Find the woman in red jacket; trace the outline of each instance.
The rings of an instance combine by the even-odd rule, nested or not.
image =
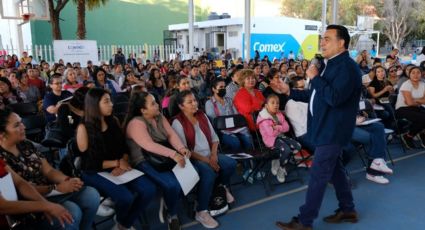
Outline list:
[[[249,129],[252,131],[256,131],[256,126],[252,114],[257,111],[261,110],[264,102],[265,102],[265,98],[260,91],[254,88],[256,84],[256,80],[254,76],[254,72],[249,69],[241,70],[240,77],[241,78],[240,83],[242,87],[236,94],[233,100],[234,105],[240,114],[244,116],[248,123]]]

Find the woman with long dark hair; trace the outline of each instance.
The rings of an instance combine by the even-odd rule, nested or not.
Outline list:
[[[119,86],[115,81],[107,79],[106,75],[107,75],[106,71],[104,69],[100,68],[99,68],[95,71],[94,76],[94,80],[96,87],[109,90],[113,96],[117,93],[122,92],[121,88]]]
[[[130,156],[132,165],[136,168],[142,171],[161,188],[169,216],[168,221],[169,229],[180,229],[180,224],[177,215],[177,203],[182,195],[180,185],[170,168],[161,170],[156,168],[144,159],[143,151],[146,154],[155,154],[171,159],[183,167],[185,163],[184,156],[190,157],[190,152],[183,144],[176,133],[171,127],[167,120],[160,112],[158,103],[155,100],[154,96],[146,92],[136,92],[131,95],[129,106],[129,113],[125,120],[126,132],[130,149]]]
[[[394,116],[395,111],[391,104],[388,101],[388,97],[394,93],[394,89],[390,81],[388,81],[386,77],[387,73],[384,67],[378,66],[373,69],[375,77],[371,82],[367,88],[370,96],[375,99],[376,103],[384,108],[385,113],[378,113],[378,117],[382,118],[386,128],[392,128],[392,123]]]
[[[1,77],[0,80],[0,95],[3,101],[3,104],[6,105],[20,103],[24,101],[23,97],[25,97],[24,95],[20,94],[19,94],[17,90],[13,88],[11,83],[7,78],[3,77]]]
[[[156,68],[154,68],[150,71],[150,75],[149,80],[151,84],[151,89],[150,91],[157,95],[161,98],[163,98],[166,89],[166,85],[164,80],[162,76],[161,75],[160,70]]]
[[[116,229],[129,229],[141,214],[155,194],[155,185],[145,176],[139,177],[126,183],[118,185],[99,175],[98,172],[109,172],[114,176],[118,176],[123,174],[130,170],[128,150],[126,143],[124,134],[120,128],[118,120],[112,116],[112,102],[109,94],[105,89],[93,88],[86,95],[84,105],[84,121],[78,126],[76,137],[78,149],[82,152],[82,160],[81,164],[82,172],[82,178],[85,183],[94,187],[103,195],[109,197],[114,201],[117,218]]]

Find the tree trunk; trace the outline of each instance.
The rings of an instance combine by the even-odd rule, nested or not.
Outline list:
[[[51,13],[50,17],[50,21],[52,30],[52,35],[54,40],[62,40],[62,36],[60,28],[59,13],[58,13],[54,12],[56,13]]]
[[[85,4],[86,4],[85,0],[78,0],[77,3],[77,32],[76,34],[78,39],[85,39],[86,37],[85,18]]]

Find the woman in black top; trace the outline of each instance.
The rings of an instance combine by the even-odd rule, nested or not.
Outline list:
[[[120,128],[118,120],[112,116],[112,109],[113,105],[109,93],[103,89],[95,88],[89,90],[85,98],[84,115],[84,120],[78,127],[76,136],[78,148],[81,152],[82,158],[81,166],[82,170],[82,178],[85,183],[94,187],[103,195],[109,197],[114,201],[117,218],[117,223],[116,228],[121,229],[127,229],[131,227],[140,215],[155,194],[155,185],[147,177],[142,176],[123,184],[118,185],[99,175],[98,172],[109,172],[114,176],[122,175],[131,169],[128,159],[129,157],[124,134]]]
[[[394,93],[394,89],[390,82],[386,79],[387,74],[385,68],[378,66],[373,69],[375,77],[369,85],[368,88],[369,95],[375,100],[376,104],[380,105],[385,109],[381,112],[377,112],[378,116],[382,119],[384,123],[386,128],[391,128],[391,124],[394,117],[394,109],[388,100],[389,95]]]
[[[288,100],[288,96],[287,95],[283,93],[281,88],[283,84],[283,79],[279,76],[279,72],[275,68],[271,68],[268,81],[270,82],[269,86],[263,91],[263,94],[266,99],[270,94],[274,94],[278,96],[279,98],[279,110],[283,111],[285,108],[286,104]]]

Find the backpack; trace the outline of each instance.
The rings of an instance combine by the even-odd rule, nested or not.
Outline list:
[[[229,210],[229,206],[227,202],[226,193],[226,191],[223,185],[219,184],[214,187],[214,189],[210,200],[209,207],[209,212],[212,217],[213,217],[224,214],[225,213]]]

